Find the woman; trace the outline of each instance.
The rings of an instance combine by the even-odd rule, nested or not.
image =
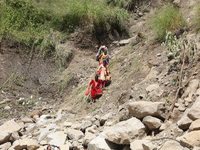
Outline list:
[[[97,62],[98,60],[100,65],[102,62],[103,57],[102,59],[102,57],[105,50],[106,50],[106,54],[108,57],[109,59],[110,57],[108,53],[107,47],[104,45],[100,47],[96,56],[97,58]],[[104,55],[105,55],[105,54],[104,53]]]
[[[91,93],[92,101],[94,104],[94,99],[96,95],[102,95],[103,92],[102,92],[100,88],[101,80],[98,79],[98,75],[96,75],[94,80],[93,78],[89,85],[88,89],[90,89],[91,84],[92,85],[91,89]]]
[[[107,52],[108,52],[106,47],[103,52],[100,56],[99,62],[101,66],[102,63],[104,59],[108,65],[109,63],[109,56]]]
[[[108,74],[107,69],[107,65],[106,61],[103,61],[103,64],[100,65],[98,69],[99,70],[100,78],[101,82],[102,80],[102,84],[101,85],[103,89],[105,86],[106,81],[106,77]]]

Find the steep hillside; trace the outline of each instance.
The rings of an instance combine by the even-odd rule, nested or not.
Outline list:
[[[128,10],[131,17],[130,21],[125,30],[120,30],[109,21],[107,30],[102,30],[98,23],[94,31],[84,23],[95,24],[97,20],[87,20],[92,10],[91,3],[85,2],[88,11],[84,16],[87,22],[80,20],[81,27],[71,28],[76,22],[72,22],[68,24],[73,33],[67,34],[62,31],[51,31],[47,38],[37,40],[32,43],[42,45],[48,40],[49,45],[43,49],[28,44],[22,40],[12,39],[10,35],[1,35],[0,58],[1,73],[0,80],[0,149],[18,150],[25,149],[42,150],[48,145],[59,146],[63,149],[68,149],[71,144],[78,150],[82,150],[82,144],[87,143],[89,150],[168,150],[172,149],[183,150],[199,150],[200,130],[199,120],[200,70],[200,38],[198,22],[200,14],[198,1],[182,1],[164,2],[155,0],[147,2],[133,1],[127,1],[128,5],[114,1],[106,1],[106,7],[109,11],[114,6]],[[112,78],[111,82],[103,91],[103,95],[91,104],[91,95],[85,95],[90,82],[94,77],[100,64],[94,59],[100,44],[106,44],[111,55],[109,70]],[[32,6],[37,6],[40,1],[35,1]],[[70,12],[66,12],[65,17],[70,18]],[[75,6],[82,8],[81,2]],[[68,36],[65,40],[59,36]],[[101,1],[95,2],[98,6]],[[67,7],[67,2],[62,4]],[[40,5],[46,5],[45,1]],[[53,6],[52,2],[47,5]],[[52,7],[50,11],[55,12]],[[54,8],[58,8],[57,3]]]

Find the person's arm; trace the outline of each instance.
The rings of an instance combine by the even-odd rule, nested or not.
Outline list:
[[[93,81],[92,79],[89,85],[88,89],[90,89],[90,87],[93,82]]]

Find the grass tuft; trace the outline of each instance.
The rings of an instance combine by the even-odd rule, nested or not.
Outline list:
[[[194,19],[195,26],[198,32],[200,29],[200,4],[198,4],[196,8],[196,12],[195,13],[196,15]]]
[[[157,12],[155,14],[151,20],[150,19],[150,23],[149,21],[150,28],[151,26],[155,33],[155,38],[158,40],[164,40],[166,35],[166,31],[172,31],[170,32],[174,33],[179,30],[185,26],[186,26],[186,22],[183,17],[179,10],[172,5],[171,4],[167,4],[169,5],[164,6]]]

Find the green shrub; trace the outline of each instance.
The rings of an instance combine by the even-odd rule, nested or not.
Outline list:
[[[164,40],[166,35],[166,31],[171,31],[173,33],[175,32],[186,25],[186,21],[184,19],[182,15],[177,8],[170,4],[169,4],[165,6],[164,6],[157,12],[155,14],[151,20],[150,21],[150,26],[151,26],[155,33],[155,38],[158,40]]]

